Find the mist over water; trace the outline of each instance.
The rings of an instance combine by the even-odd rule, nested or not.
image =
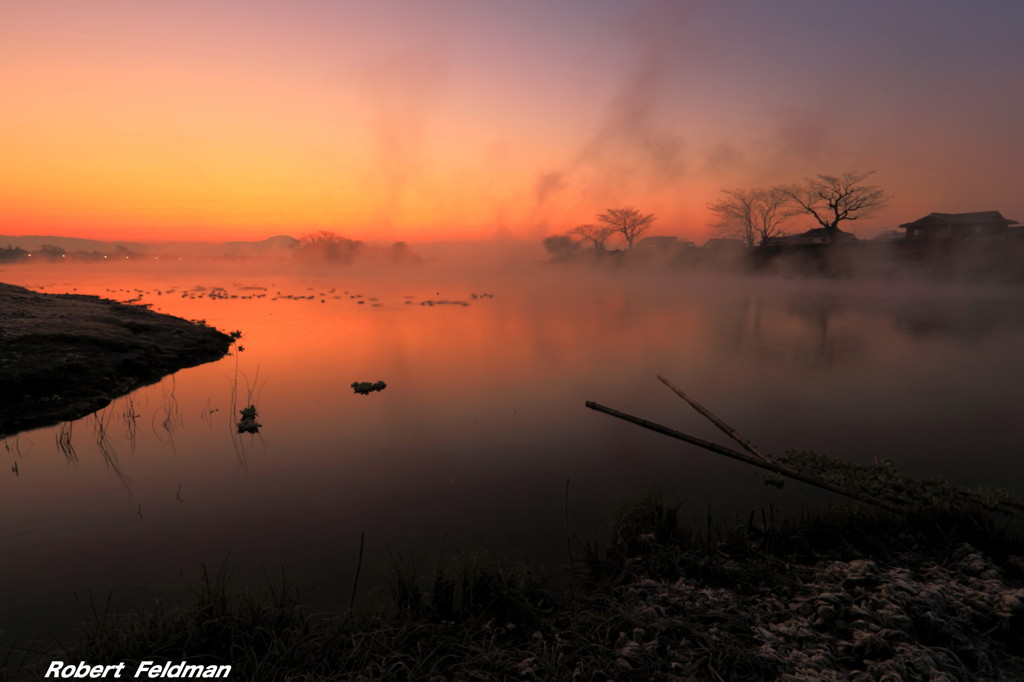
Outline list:
[[[151,304],[153,309],[243,333],[240,353],[168,377],[74,423],[9,437],[0,453],[20,470],[0,480],[0,559],[5,566],[0,627],[11,636],[64,628],[83,619],[74,595],[113,593],[113,606],[143,605],[197,574],[199,563],[230,561],[247,580],[285,569],[318,609],[347,607],[361,531],[367,533],[366,586],[386,567],[387,547],[406,552],[479,543],[558,573],[566,558],[564,520],[568,479],[570,525],[579,537],[597,536],[617,500],[657,487],[681,498],[684,516],[703,519],[709,507],[726,523],[770,503],[789,510],[831,500],[791,483],[777,491],[746,467],[585,409],[587,399],[720,443],[725,439],[654,378],[662,373],[769,453],[809,448],[861,463],[884,456],[914,475],[946,477],[959,484],[1000,486],[1024,495],[1024,430],[1018,417],[1024,394],[1017,370],[1024,345],[1024,291],[996,285],[952,285],[926,281],[818,280],[697,274],[654,268],[559,267],[539,262],[539,253],[440,248],[418,250],[424,262],[400,267],[368,262],[347,267],[255,261],[64,267],[0,267],[0,280],[51,293],[75,292]],[[236,433],[237,409],[254,403],[263,427],[256,436]],[[385,380],[384,392],[354,395],[351,382]]]

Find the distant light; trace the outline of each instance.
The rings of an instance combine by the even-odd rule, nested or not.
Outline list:
[[[104,255],[103,258],[106,259],[107,259],[107,255]]]
[[[62,258],[66,258],[66,254],[62,254]]]

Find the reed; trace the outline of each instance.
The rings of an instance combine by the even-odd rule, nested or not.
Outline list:
[[[56,444],[58,449],[69,463],[77,463],[79,459],[77,452],[73,443],[73,430],[74,422],[68,421],[60,424],[55,435]]]
[[[162,442],[169,443],[174,450],[174,433],[177,428],[182,426],[184,422],[176,395],[176,382],[175,375],[171,374],[161,385],[161,405],[155,410],[151,419],[151,429],[155,437]],[[161,428],[159,432],[157,427]]]
[[[131,454],[134,454],[136,450],[137,434],[137,423],[139,415],[135,407],[134,393],[130,393],[124,397],[122,410],[120,416],[125,425],[125,438],[129,441]]]

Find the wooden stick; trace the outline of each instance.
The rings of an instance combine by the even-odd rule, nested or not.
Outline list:
[[[709,420],[718,428],[753,455],[767,462],[773,461],[771,457],[758,448],[754,444],[708,410],[691,398],[662,375],[656,377],[664,384],[693,407],[697,411]]]
[[[832,483],[779,464],[773,461],[767,461],[670,428],[602,405],[592,401],[586,401],[586,407],[632,423],[642,427],[692,444],[702,448],[779,474],[850,498],[855,500],[873,505],[891,512],[903,515],[905,512],[878,499],[842,488]]]

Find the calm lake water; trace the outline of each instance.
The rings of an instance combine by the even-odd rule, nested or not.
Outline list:
[[[571,531],[584,538],[598,537],[618,499],[659,488],[682,500],[684,515],[732,522],[771,502],[787,510],[832,499],[791,483],[776,491],[753,469],[584,408],[588,399],[721,443],[726,439],[655,379],[661,372],[768,452],[809,448],[859,462],[888,457],[913,474],[1024,492],[1024,290],[912,283],[717,278],[673,272],[593,272],[536,265],[458,272],[429,263],[415,269],[267,271],[251,264],[202,267],[163,264],[143,269],[2,266],[0,280],[51,293],[76,292],[127,300],[138,294],[156,310],[243,332],[241,353],[175,374],[75,423],[23,433],[2,443],[0,627],[11,638],[59,632],[86,618],[89,600],[133,609],[196,581],[200,565],[234,565],[242,582],[283,571],[317,609],[344,609],[352,589],[361,531],[366,537],[362,587],[378,585],[391,553],[484,546],[557,574],[567,559],[564,521],[567,488]],[[252,402],[264,427],[256,436],[235,433],[236,410]],[[385,380],[384,392],[356,396],[351,382]]]

